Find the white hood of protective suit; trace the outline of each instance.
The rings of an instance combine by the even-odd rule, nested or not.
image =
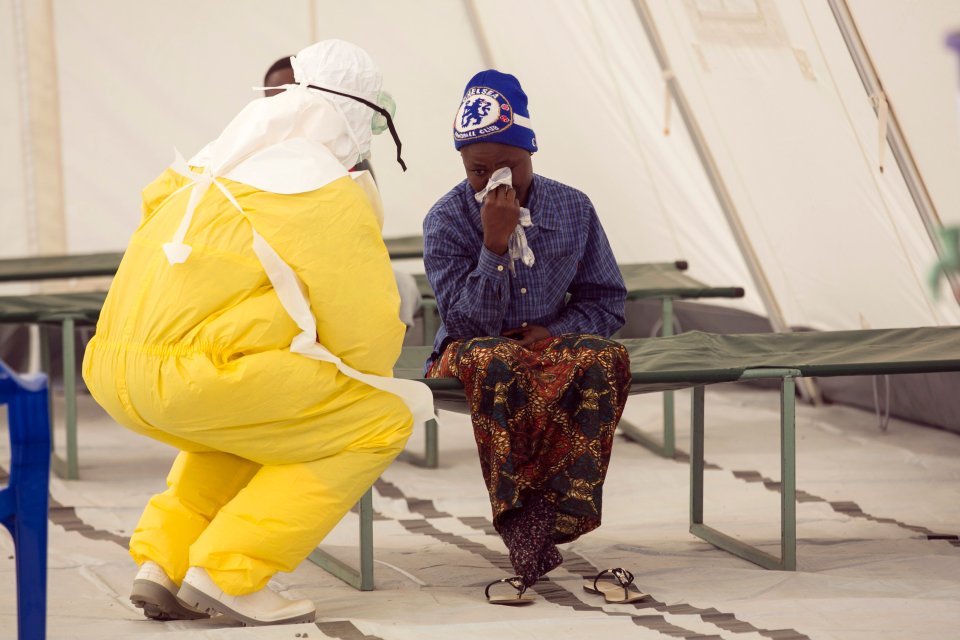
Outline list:
[[[232,120],[218,137],[190,160],[190,166],[203,167],[211,174],[244,183],[264,191],[287,194],[315,190],[347,174],[347,170],[369,154],[372,134],[371,122],[375,112],[364,104],[342,96],[307,88],[311,84],[356,96],[375,103],[380,92],[383,76],[366,52],[352,44],[337,40],[327,40],[308,47],[290,59],[298,85],[286,85],[286,92],[252,101]]]

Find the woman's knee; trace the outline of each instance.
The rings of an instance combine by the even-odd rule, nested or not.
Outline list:
[[[630,361],[630,356],[628,351],[624,345],[610,340],[605,340],[608,344],[604,347],[603,351],[609,358],[612,363],[620,368],[625,368],[629,373]]]
[[[523,357],[524,349],[517,341],[502,337],[488,336],[475,338],[461,343],[456,354],[456,366],[461,380],[482,371],[487,376],[492,375],[501,376],[508,372],[513,370]]]
[[[618,389],[629,387],[631,377],[629,352],[623,345],[615,341],[603,338],[594,337],[588,343],[580,346],[592,350],[592,357],[587,359],[588,363],[582,371],[584,375],[599,382],[604,381],[611,383]]]

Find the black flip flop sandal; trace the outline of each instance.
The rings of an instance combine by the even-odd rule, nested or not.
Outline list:
[[[525,594],[527,588],[519,576],[509,578],[505,578],[491,582],[485,587],[485,596],[488,602],[492,604],[515,606],[531,604],[535,601],[533,597]],[[512,595],[490,596],[490,588],[501,583],[508,584],[515,589],[517,595]]]
[[[627,570],[618,567],[602,571],[592,579],[584,579],[583,588],[587,592],[604,596],[607,603],[616,604],[625,604],[639,601],[647,596],[635,589],[631,591],[629,587],[633,586],[634,578],[633,574]],[[616,579],[618,584],[607,582],[601,582],[601,578],[608,574],[612,575]]]

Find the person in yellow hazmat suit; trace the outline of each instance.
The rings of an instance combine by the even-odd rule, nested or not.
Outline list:
[[[84,357],[83,376],[93,396],[120,425],[179,448],[164,491],[150,499],[131,538],[130,553],[139,566],[130,599],[153,619],[192,619],[219,613],[249,625],[313,621],[317,612],[311,600],[288,600],[266,586],[274,572],[294,570],[403,449],[414,421],[433,418],[431,392],[422,384],[391,378],[404,333],[396,284],[381,236],[382,215],[372,179],[346,170],[369,154],[372,131],[384,117],[401,152],[390,115],[377,104],[382,74],[362,48],[332,39],[305,48],[292,59],[296,82],[279,94],[249,103],[199,157],[187,162],[180,158],[143,191],[143,217],[129,244]]]

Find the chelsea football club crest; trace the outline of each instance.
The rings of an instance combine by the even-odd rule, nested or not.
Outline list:
[[[485,87],[471,87],[464,96],[462,103],[457,113],[454,125],[454,138],[458,141],[474,139],[501,132],[510,127],[514,122],[514,115],[510,104],[502,94],[495,90]]]

